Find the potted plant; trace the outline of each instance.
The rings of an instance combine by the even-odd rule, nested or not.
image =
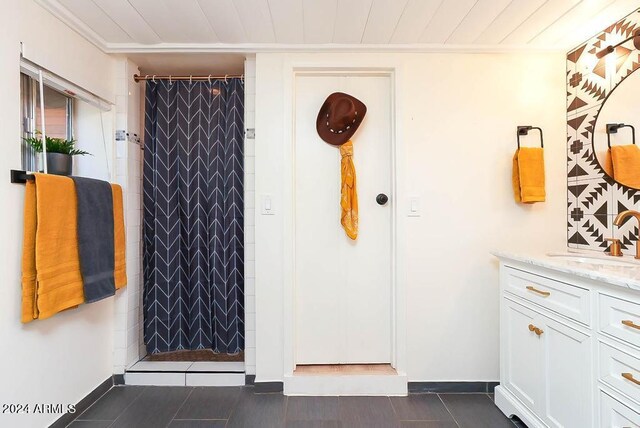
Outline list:
[[[73,139],[69,140],[46,136],[46,150],[48,173],[52,174],[68,176],[72,174],[73,156],[80,155],[91,155],[88,152],[75,148],[76,141]],[[35,136],[24,138],[24,141],[33,148],[36,153],[43,153],[42,139]],[[36,166],[39,171],[43,170],[41,163],[41,156],[36,157]]]

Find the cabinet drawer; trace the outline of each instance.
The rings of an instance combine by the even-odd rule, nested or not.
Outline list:
[[[563,282],[553,280],[533,274],[508,267],[505,267],[505,290],[518,296],[570,318],[588,325],[590,324],[590,294],[589,290]]]
[[[604,427],[640,427],[640,414],[632,409],[635,406],[629,406],[624,404],[602,391],[600,391],[600,418],[601,422],[599,426]]]
[[[599,377],[602,382],[622,392],[640,404],[640,359],[617,349],[607,344],[599,342]]]
[[[634,303],[607,295],[599,294],[599,309],[600,313],[599,328],[601,332],[605,333],[638,347],[640,347],[640,304]]]

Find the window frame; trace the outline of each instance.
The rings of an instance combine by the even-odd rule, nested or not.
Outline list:
[[[20,75],[21,117],[21,157],[22,169],[29,171],[36,171],[36,152],[23,140],[36,133],[36,115],[39,91],[39,84],[38,80],[21,71]],[[74,98],[46,84],[44,86],[48,89],[58,93],[66,98],[66,139],[73,139],[74,132],[73,128],[74,102]]]

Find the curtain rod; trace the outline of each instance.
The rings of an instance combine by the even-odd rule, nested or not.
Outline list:
[[[197,76],[188,76],[180,75],[176,76],[168,75],[143,75],[134,74],[133,78],[135,82],[138,82],[148,80],[191,80],[198,81],[216,79],[240,78],[244,78],[244,74],[233,74],[219,75]]]

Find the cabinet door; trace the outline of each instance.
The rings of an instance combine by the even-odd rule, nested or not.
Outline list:
[[[540,406],[543,391],[542,338],[530,329],[530,325],[543,328],[542,316],[536,312],[508,299],[503,298],[502,335],[503,345],[501,346],[502,376],[504,386],[522,401],[528,408],[536,413]]]
[[[551,427],[580,428],[591,427],[593,414],[592,398],[594,391],[592,360],[592,346],[591,337],[561,323],[546,318],[541,337],[543,337],[545,401],[544,412],[546,421]]]

